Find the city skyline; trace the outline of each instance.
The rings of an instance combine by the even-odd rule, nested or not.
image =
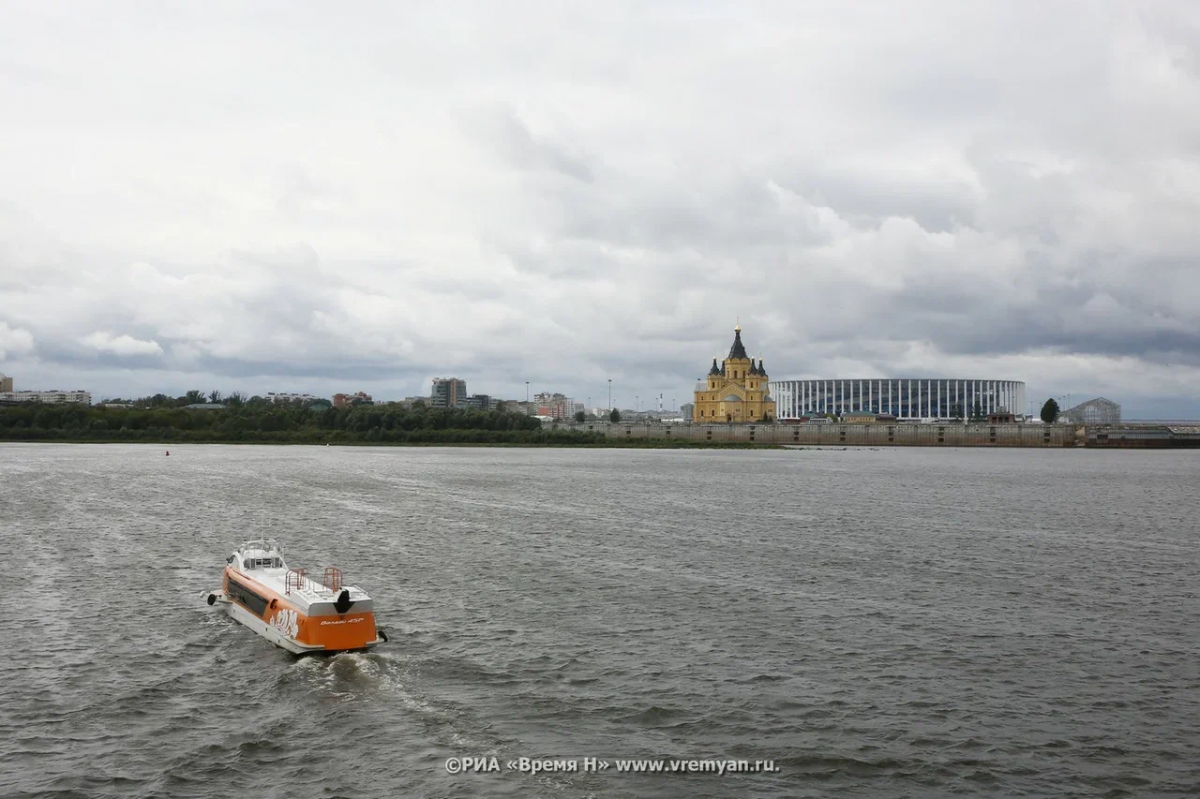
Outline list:
[[[8,10],[0,99],[7,111],[0,154],[0,369],[24,388],[88,389],[96,398],[189,391],[365,393],[384,398],[428,394],[431,378],[453,373],[487,395],[521,400],[526,386],[606,404],[607,385],[628,409],[639,396],[683,404],[739,316],[776,380],[983,377],[1025,382],[1031,404],[1049,397],[1114,398],[1128,418],[1200,418],[1200,277],[1193,265],[1200,194],[1192,144],[1200,134],[1199,28],[1191,5],[911,3],[860,10],[850,6],[614,4],[583,9],[460,3],[424,7],[364,3],[355,16],[315,3],[288,4],[285,26],[271,12],[112,3],[93,7],[16,2]]]

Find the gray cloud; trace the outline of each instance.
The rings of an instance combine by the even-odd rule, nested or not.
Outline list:
[[[526,124],[509,108],[495,113],[491,121],[495,130],[495,137],[500,152],[518,166],[527,169],[546,169],[588,184],[593,179],[592,170],[581,155],[571,153],[565,145],[547,137],[534,135]]]
[[[292,3],[285,18],[259,7],[12,4],[0,40],[0,368],[25,387],[79,385],[117,395],[203,387],[255,391],[368,389],[386,397],[425,392],[433,374],[460,374],[475,391],[523,397],[525,382],[599,401],[612,377],[622,403],[661,392],[682,402],[740,317],[749,347],[766,358],[773,377],[961,374],[1026,379],[1032,395],[1105,393],[1135,414],[1200,416],[1200,238],[1194,222],[1200,209],[1200,14],[1192,4],[967,3],[909,1],[872,9],[780,3],[723,6],[610,4],[583,9],[523,3],[413,7],[369,3],[351,16],[319,3]]]

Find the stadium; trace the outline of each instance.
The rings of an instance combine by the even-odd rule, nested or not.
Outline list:
[[[953,419],[1004,412],[1022,415],[1026,409],[1025,384],[1021,381],[924,378],[920,379],[885,379],[793,380],[773,381],[769,383],[770,394],[775,401],[777,418],[783,421],[824,414],[869,413],[894,416],[898,419]]]

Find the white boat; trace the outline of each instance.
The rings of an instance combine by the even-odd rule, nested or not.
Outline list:
[[[344,584],[341,569],[326,566],[319,582],[308,576],[304,569],[290,569],[284,561],[282,547],[273,539],[261,539],[245,542],[227,558],[221,590],[210,592],[207,600],[209,605],[220,603],[231,617],[278,646],[296,654],[366,650],[388,640],[386,634],[376,628],[371,597],[360,588]]]

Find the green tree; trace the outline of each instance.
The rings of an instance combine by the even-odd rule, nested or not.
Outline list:
[[[205,396],[203,392],[199,390],[190,390],[186,393],[185,398],[188,404],[199,404],[205,402]]]
[[[577,411],[574,415],[575,423],[583,423],[586,419],[586,415],[584,411]]]
[[[1055,422],[1060,412],[1059,406],[1055,399],[1050,398],[1043,405],[1040,413],[1040,417],[1043,422],[1047,424],[1051,424]]]
[[[610,411],[609,419],[611,423],[619,423],[621,418],[619,411],[615,407]]]
[[[974,404],[972,415],[972,421],[983,421],[984,417],[982,407],[980,401],[977,399]]]
[[[958,419],[964,418],[963,410],[963,406],[961,402],[959,402],[954,404],[951,410],[950,414],[951,418]]]
[[[237,407],[243,405],[246,399],[244,394],[238,391],[234,391],[228,396],[227,401],[230,406]]]
[[[209,402],[215,404],[220,402],[222,398],[222,393],[218,390],[212,390],[209,395]]]

